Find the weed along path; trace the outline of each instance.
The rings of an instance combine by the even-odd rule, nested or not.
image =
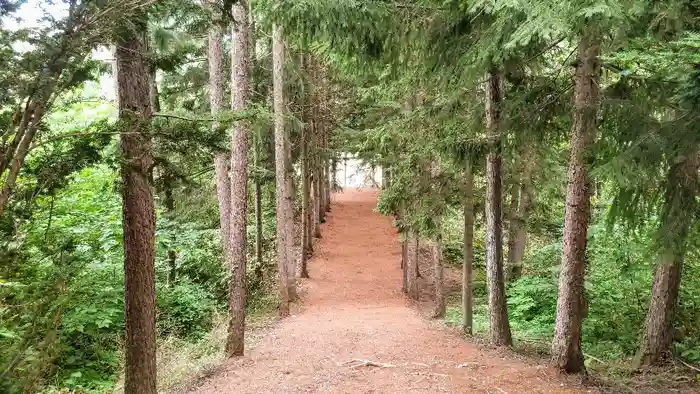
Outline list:
[[[593,392],[567,383],[549,368],[511,359],[493,350],[484,350],[421,316],[406,300],[401,291],[400,248],[396,232],[389,219],[373,212],[377,196],[375,191],[352,191],[334,194],[334,202],[314,257],[309,263],[310,278],[302,283],[302,300],[290,316],[276,324],[246,356],[232,360],[196,388],[192,393],[210,394],[223,393],[353,393],[568,393]]]

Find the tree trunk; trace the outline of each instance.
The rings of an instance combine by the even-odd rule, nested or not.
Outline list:
[[[405,230],[405,226],[406,225],[402,224],[400,233],[401,241],[400,240],[402,253],[401,257],[402,281],[402,290],[404,293],[408,293],[408,234]],[[405,214],[405,208],[406,204],[405,201],[401,201],[399,208],[398,216],[398,220],[403,221]]]
[[[216,189],[219,211],[222,245],[224,256],[227,266],[231,266],[231,250],[230,213],[231,207],[230,200],[231,196],[230,185],[230,181],[228,171],[228,154],[224,153],[215,155],[214,162]],[[222,51],[221,49],[223,34],[222,29],[219,25],[214,23],[209,30],[208,46],[209,80],[210,109],[212,116],[216,117],[223,107],[224,83]],[[212,126],[215,130],[220,126],[216,122]]]
[[[635,360],[635,367],[650,366],[663,362],[669,352],[673,339],[673,322],[677,308],[682,268],[687,247],[687,239],[694,219],[687,213],[697,211],[696,197],[698,185],[698,171],[700,167],[700,152],[695,152],[670,167],[667,177],[665,204],[665,212],[659,232],[662,240],[662,249],[653,281],[651,298],[639,350]]]
[[[471,162],[468,162],[465,168],[465,185],[464,208],[464,248],[462,278],[462,308],[463,318],[462,329],[467,335],[472,335],[473,331],[473,280],[472,276],[473,256],[473,238],[474,216],[473,187],[473,174]]]
[[[515,234],[517,232],[519,223],[517,216],[519,205],[519,201],[520,185],[519,176],[514,175],[509,193],[510,197],[509,207],[506,215],[508,219],[507,250],[507,257],[504,266],[504,276],[506,281],[511,281],[511,272],[512,268],[511,263],[513,260],[513,254],[515,250],[514,246],[516,237]],[[517,172],[516,168],[513,172]]]
[[[321,176],[320,172],[322,157],[320,139],[320,122],[318,119],[319,114],[318,103],[318,96],[314,101],[313,118],[313,144],[314,148],[313,173],[312,185],[313,189],[313,205],[314,237],[318,239],[322,237],[320,223],[321,225],[322,205],[321,200],[322,196],[321,185]]]
[[[499,346],[511,346],[512,340],[508,317],[503,270],[502,225],[502,174],[501,131],[503,96],[501,75],[499,71],[493,70],[489,72],[486,90],[486,125],[493,140],[486,161],[486,171],[487,185],[485,209],[486,213],[486,271],[488,290],[488,300],[490,319],[490,332],[492,344]]]
[[[520,278],[522,274],[527,237],[527,224],[529,216],[533,193],[532,186],[532,175],[535,165],[535,160],[533,146],[526,145],[522,156],[523,166],[522,164],[523,171],[521,176],[520,193],[520,199],[516,219],[517,227],[514,232],[512,246],[512,254],[509,249],[509,280],[516,280]]]
[[[174,216],[175,203],[173,193],[173,187],[171,178],[168,174],[165,179],[164,192],[165,196],[164,201],[165,208],[169,215]],[[168,267],[169,267],[167,283],[170,287],[174,284],[177,277],[177,254],[174,249],[170,249],[167,251],[168,261]]]
[[[433,244],[433,260],[434,276],[435,298],[435,308],[433,312],[433,318],[441,318],[445,316],[446,309],[442,258],[442,238],[440,226],[439,223],[436,235]]]
[[[273,28],[273,46],[272,50],[273,60],[273,91],[274,111],[275,145],[276,191],[276,215],[277,219],[276,230],[276,246],[279,286],[280,308],[279,312],[281,316],[289,316],[289,292],[287,266],[287,249],[285,225],[286,216],[285,201],[286,175],[287,171],[286,166],[287,157],[285,146],[284,92],[284,44],[282,40],[282,32],[280,27],[276,25]]]
[[[231,276],[229,282],[229,322],[226,349],[226,354],[230,357],[243,355],[244,350],[246,287],[247,245],[247,211],[248,193],[247,189],[248,169],[247,159],[249,126],[247,120],[237,122],[233,129],[231,144],[231,214],[230,218],[231,244]],[[243,111],[247,109],[250,93],[250,76],[249,63],[250,59],[249,44],[249,30],[247,8],[243,5],[239,3],[233,5],[232,10],[234,21],[232,29],[232,111]]]
[[[599,103],[599,87],[600,67],[599,60],[600,42],[597,34],[592,26],[587,26],[579,44],[579,56],[575,80],[575,96],[571,148],[569,163],[564,232],[563,239],[563,255],[558,294],[555,333],[552,344],[552,361],[555,366],[569,373],[585,372],[584,360],[581,348],[581,328],[585,313],[584,296],[584,277],[586,265],[587,234],[591,213],[590,199],[592,191],[588,168],[593,158],[592,147],[596,137],[596,116]]]
[[[254,181],[255,193],[255,218],[256,240],[255,248],[256,264],[256,275],[258,278],[262,278],[264,261],[263,260],[263,242],[262,195],[262,187],[260,179],[256,176]],[[254,160],[256,167],[260,166],[259,152],[260,146],[255,146],[255,156]]]
[[[407,280],[409,298],[415,300],[419,300],[419,291],[417,281],[418,258],[419,242],[418,236],[415,232],[411,232],[409,236],[408,244],[408,254],[409,254],[407,262],[408,263],[407,270],[408,279]]]
[[[310,223],[309,219],[310,197],[308,151],[308,137],[310,126],[310,119],[308,107],[310,102],[308,99],[308,91],[305,90],[301,92],[302,98],[302,120],[304,124],[301,130],[301,136],[300,140],[301,150],[301,169],[302,191],[302,201],[301,224],[302,230],[300,263],[299,263],[297,275],[302,278],[309,278],[307,267],[308,257],[308,247],[309,229]],[[308,71],[308,60],[307,56],[302,55],[301,58],[302,67]]]
[[[134,25],[123,29],[117,43],[116,57],[117,65],[119,116],[125,132],[119,136],[123,162],[121,170],[122,177],[124,261],[125,283],[125,394],[156,394],[155,273],[155,210],[150,178],[153,162],[151,150],[151,140],[148,130],[152,114],[149,96],[149,81],[146,55],[148,51],[145,40],[147,23],[145,13],[130,22]]]

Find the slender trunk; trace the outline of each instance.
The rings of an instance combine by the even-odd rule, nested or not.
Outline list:
[[[667,178],[665,205],[665,214],[659,231],[663,243],[652,285],[652,293],[639,350],[635,360],[636,367],[656,365],[665,360],[673,341],[673,322],[677,308],[682,268],[687,247],[687,241],[693,219],[688,213],[696,211],[698,205],[696,201],[700,163],[699,151],[694,153],[675,164],[670,168]]]
[[[307,267],[308,257],[309,219],[310,197],[308,151],[308,137],[310,126],[310,119],[308,107],[310,102],[307,91],[302,91],[302,116],[304,124],[301,130],[301,136],[300,140],[301,150],[301,169],[302,191],[302,205],[301,220],[302,230],[300,263],[298,267],[297,275],[302,278],[309,278]],[[301,55],[301,62],[304,69],[308,70],[308,60],[307,56]]]
[[[263,212],[262,203],[262,187],[260,179],[256,176],[254,181],[255,193],[255,216],[256,242],[255,246],[256,266],[256,277],[262,278],[263,272],[263,221],[262,216]],[[259,152],[258,151],[260,147],[256,145],[254,152],[255,152],[255,156],[254,160],[256,167],[260,166]]]
[[[493,141],[486,160],[486,171],[487,185],[485,209],[486,213],[486,271],[488,290],[488,300],[490,319],[490,332],[492,344],[499,346],[509,346],[513,343],[508,319],[503,270],[502,225],[502,174],[501,132],[503,96],[501,74],[497,71],[493,70],[489,72],[486,93],[486,124]]]
[[[116,54],[117,64],[119,115],[125,131],[120,137],[120,144],[123,157],[122,178],[124,256],[125,286],[125,394],[156,394],[155,273],[155,210],[150,178],[153,162],[151,150],[151,140],[148,128],[152,113],[149,97],[148,69],[146,57],[146,17],[143,13],[139,18],[130,21],[131,27],[123,29],[119,38]]]
[[[231,234],[230,229],[231,189],[228,171],[228,153],[220,153],[215,156],[214,161],[216,189],[219,211],[222,245],[224,256],[227,266],[231,266],[230,246]],[[212,116],[216,117],[223,107],[224,83],[222,51],[221,49],[223,34],[222,28],[217,24],[213,24],[209,31],[208,46],[209,80],[210,109]],[[215,130],[220,126],[215,122],[212,126]]]
[[[521,278],[527,238],[527,222],[529,217],[532,198],[532,175],[535,165],[533,147],[527,144],[524,148],[521,182],[520,187],[520,199],[516,219],[517,227],[514,232],[512,246],[512,254],[509,249],[509,268],[508,273],[510,280],[516,280]]]
[[[435,298],[435,308],[433,312],[433,318],[441,318],[445,316],[446,309],[444,285],[442,257],[442,236],[439,223],[438,228],[433,244],[433,260],[434,276]],[[435,220],[439,220],[439,218]]]
[[[418,260],[419,240],[418,236],[415,232],[411,232],[409,236],[408,257],[407,276],[408,294],[410,299],[419,300],[419,292],[416,275],[418,267]]]
[[[313,199],[314,205],[313,209],[314,233],[314,238],[321,238],[321,226],[320,228],[322,213],[322,205],[321,176],[320,172],[322,159],[321,156],[319,128],[318,113],[317,107],[318,103],[316,100],[315,104],[316,110],[313,112],[315,117],[313,122],[314,136],[313,134],[315,148],[313,178]]]
[[[171,177],[167,176],[165,180],[164,191],[165,196],[164,203],[166,210],[170,216],[174,216],[175,205],[173,193],[173,187]],[[167,282],[170,287],[174,284],[177,277],[177,254],[174,249],[170,249],[167,251],[168,261],[168,265],[169,269]]]
[[[508,223],[507,246],[507,257],[504,266],[504,276],[506,281],[511,281],[512,277],[511,272],[513,268],[511,265],[514,257],[513,255],[515,251],[515,235],[519,227],[518,217],[517,217],[519,205],[519,201],[520,183],[517,175],[512,178],[514,178],[509,192],[510,198],[509,208],[507,213]],[[516,168],[513,172],[517,172]]]
[[[599,103],[599,88],[600,66],[599,62],[600,42],[594,26],[587,26],[579,44],[579,56],[575,80],[575,96],[571,148],[569,163],[563,243],[563,254],[558,293],[555,332],[552,344],[552,363],[557,367],[569,373],[585,372],[584,360],[581,348],[581,327],[586,311],[584,299],[584,277],[586,265],[587,234],[591,213],[590,199],[592,192],[592,184],[587,170],[594,156],[591,151],[596,135],[596,115]]]
[[[404,293],[408,293],[408,234],[405,230],[405,225],[402,224],[401,229],[400,235],[401,239],[401,249],[402,253],[401,258],[402,280],[402,290]],[[399,221],[403,221],[405,214],[405,201],[401,201],[399,208],[398,217]]]
[[[236,122],[233,131],[231,141],[231,208],[230,224],[231,240],[231,276],[229,280],[229,321],[226,354],[230,357],[243,355],[244,350],[246,287],[247,245],[248,162],[247,158],[249,126],[247,120]],[[247,109],[250,93],[250,76],[249,63],[250,59],[249,44],[249,30],[247,8],[242,4],[238,3],[233,5],[232,10],[234,21],[232,29],[232,95],[231,108],[235,111],[243,111]]]
[[[472,335],[473,331],[473,279],[472,275],[473,255],[473,231],[474,223],[473,178],[472,163],[468,162],[465,169],[465,185],[464,208],[464,248],[462,278],[462,308],[463,318],[462,329],[467,335]]]
[[[294,198],[295,194],[293,178],[294,174],[292,163],[290,135],[288,130],[285,125],[284,131],[285,169],[284,207],[286,217],[284,223],[286,250],[286,260],[288,280],[287,282],[289,297],[292,301],[297,299],[296,284],[296,260],[294,244],[295,244],[295,221]],[[283,97],[283,103],[287,99]]]
[[[280,27],[276,25],[273,28],[273,46],[272,50],[273,60],[273,90],[274,112],[275,140],[276,195],[276,215],[277,219],[276,230],[276,246],[279,286],[280,308],[279,312],[281,316],[289,316],[289,292],[287,268],[287,246],[285,238],[285,228],[286,212],[285,207],[286,167],[285,131],[284,108],[284,44],[282,40],[282,32]]]

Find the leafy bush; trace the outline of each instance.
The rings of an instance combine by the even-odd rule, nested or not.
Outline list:
[[[201,286],[186,279],[180,279],[172,286],[159,285],[157,291],[157,325],[160,335],[175,335],[179,337],[200,337],[208,332],[212,325],[212,318],[216,308],[215,300]]]

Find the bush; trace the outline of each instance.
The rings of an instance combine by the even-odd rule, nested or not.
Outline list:
[[[216,309],[216,303],[207,291],[200,286],[185,279],[181,279],[172,286],[159,286],[157,294],[157,324],[160,335],[173,335],[183,338],[199,338],[211,329],[213,316]]]

